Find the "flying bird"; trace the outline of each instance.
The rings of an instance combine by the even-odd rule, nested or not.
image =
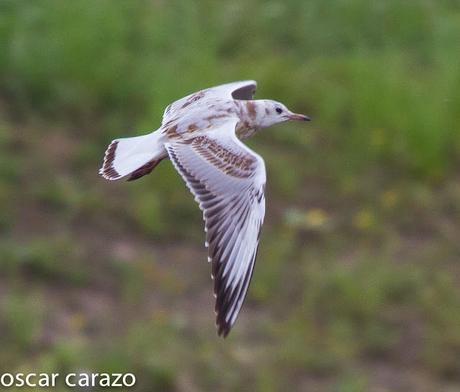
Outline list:
[[[264,159],[240,141],[252,135],[259,129],[290,120],[310,121],[308,116],[291,112],[281,103],[271,100],[253,100],[257,82],[250,80],[230,83],[202,90],[175,101],[166,107],[160,128],[150,134],[113,140],[108,147],[99,173],[107,180],[126,178],[129,182],[150,173],[163,159],[169,158],[193,195],[203,213],[206,236],[205,245],[208,249],[208,261],[212,263],[212,277],[214,281],[216,323],[218,335],[225,337],[233,326],[245,298],[254,268],[260,233],[265,213],[265,199],[264,195],[266,176]]]

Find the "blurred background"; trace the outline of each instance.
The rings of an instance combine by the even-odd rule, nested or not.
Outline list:
[[[138,391],[277,391],[285,389],[306,391],[460,391],[460,135],[460,2],[456,0],[372,1],[362,0],[210,1],[121,0],[31,1],[1,0],[0,5],[0,279],[0,372],[135,372]],[[169,161],[164,162],[150,175],[131,183],[105,181],[97,175],[107,144],[115,137],[137,135],[158,128],[166,104],[201,88],[241,79],[256,79],[259,85],[256,97],[278,99],[295,111],[308,114],[314,119],[310,124],[284,124],[262,131],[247,143],[265,158],[268,174],[266,219],[253,280],[239,320],[226,341],[217,337],[214,324],[212,285],[206,254],[201,213]]]

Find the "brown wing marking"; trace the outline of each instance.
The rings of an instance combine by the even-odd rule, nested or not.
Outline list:
[[[205,94],[205,91],[201,90],[203,91],[200,91],[191,95],[182,106],[181,109],[185,108],[195,102],[203,98]]]
[[[187,142],[192,145],[197,152],[209,162],[226,174],[234,177],[243,178],[247,178],[251,176],[253,172],[253,168],[256,162],[255,158],[254,158],[249,155],[238,154],[226,148],[212,139],[205,136],[199,136]]]
[[[113,166],[113,162],[115,157],[115,153],[118,145],[118,141],[116,140],[110,144],[105,153],[102,169],[100,170],[100,174],[101,174],[105,177],[103,178],[111,179],[111,180],[120,178],[119,174]]]
[[[133,172],[131,174],[127,181],[133,181],[138,179],[152,172],[153,169],[160,163],[162,159],[157,159],[159,160],[152,160],[148,162]]]

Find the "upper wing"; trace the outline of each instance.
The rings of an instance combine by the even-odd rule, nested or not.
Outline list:
[[[162,125],[164,124],[182,109],[203,98],[214,97],[218,98],[233,99],[248,100],[253,99],[257,84],[255,81],[251,80],[241,81],[229,83],[205,89],[189,95],[174,102],[167,106],[163,115]]]
[[[219,137],[199,136],[193,139],[165,144],[171,160],[193,194],[203,212],[203,217],[205,221],[206,245],[209,249],[208,261],[212,261],[212,275],[214,282],[216,321],[219,335],[226,336],[236,319],[248,289],[254,266],[258,246],[259,236],[265,213],[265,203],[264,192],[266,178],[264,160],[238,140],[233,132],[235,122],[231,121],[224,126],[232,128],[232,135],[220,129]]]

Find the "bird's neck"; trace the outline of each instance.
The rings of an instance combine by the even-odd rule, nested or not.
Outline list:
[[[242,100],[238,101],[240,120],[244,123],[247,128],[257,129],[263,127],[263,120],[265,113],[265,105],[263,100]]]

